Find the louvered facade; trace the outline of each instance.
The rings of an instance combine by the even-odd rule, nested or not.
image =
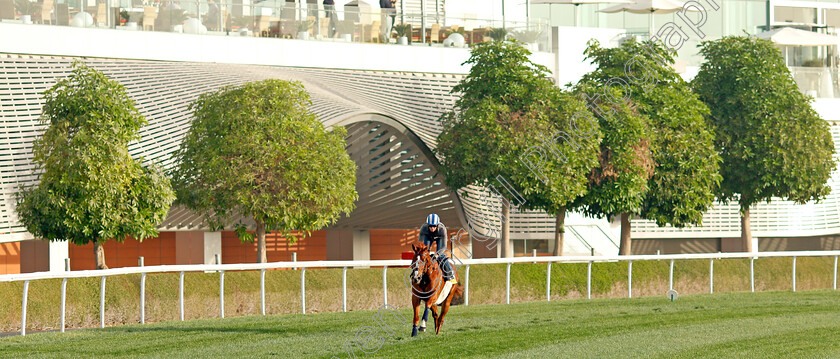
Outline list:
[[[486,224],[473,220],[472,224],[487,235],[498,227],[498,203],[492,195],[481,201],[480,187],[465,188],[461,196],[453,194],[443,183],[434,166],[436,160],[431,150],[441,127],[437,119],[442,111],[451,107],[456,97],[448,92],[461,79],[460,75],[293,68],[289,67],[108,59],[84,59],[88,64],[123,84],[149,122],[140,132],[141,140],[130,145],[131,154],[172,167],[171,157],[188,128],[190,115],[186,107],[200,94],[223,86],[270,78],[302,81],[312,96],[312,109],[327,126],[345,125],[348,130],[348,152],[359,167],[357,188],[360,198],[355,211],[335,224],[334,229],[380,229],[413,228],[430,212],[438,212],[446,223],[466,224],[466,218],[491,218]],[[75,58],[5,54],[0,56],[0,113],[3,120],[0,129],[0,243],[31,238],[17,220],[14,210],[15,193],[18,185],[34,183],[31,147],[33,140],[44,130],[37,120],[43,103],[41,93],[67,74]],[[837,235],[840,231],[840,194],[836,189],[825,201],[799,206],[783,200],[759,205],[753,210],[753,234],[762,237],[800,237]],[[648,221],[634,220],[634,238],[715,238],[738,237],[739,219],[735,206],[718,205],[706,215],[704,226],[686,229],[660,228]],[[512,215],[511,236],[519,240],[545,240],[551,238],[555,220],[541,213],[530,212]],[[182,208],[173,208],[168,218],[161,226],[162,231],[205,230],[201,218]],[[829,121],[836,144],[840,144],[840,127],[834,122],[838,115],[822,114]],[[605,220],[599,226],[606,237],[616,238]],[[830,179],[834,188],[840,188],[837,177]]]

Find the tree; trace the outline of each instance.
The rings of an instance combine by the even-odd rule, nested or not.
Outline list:
[[[18,193],[17,213],[28,231],[36,237],[52,241],[67,240],[79,246],[93,242],[97,269],[107,269],[102,243],[111,238],[121,242],[128,236],[141,240],[157,235],[157,226],[166,216],[174,196],[168,179],[157,165],[141,166],[142,158],[134,159],[129,155],[127,143],[139,139],[138,130],[147,123],[121,85],[95,70],[77,62],[68,78],[63,79],[44,93],[45,101],[40,122],[48,125],[45,133],[34,142],[33,149],[36,171],[41,171],[38,185],[21,189]]]
[[[584,134],[576,133],[571,120],[573,112],[584,111],[587,119],[592,117],[581,101],[566,94],[552,84],[545,67],[532,63],[528,58],[529,52],[516,43],[499,41],[477,44],[466,64],[472,65],[470,72],[451,92],[460,94],[454,109],[440,117],[444,128],[438,138],[437,154],[442,158],[439,172],[443,173],[445,185],[456,190],[471,185],[485,186],[495,190],[493,184],[518,188],[523,195],[519,204],[526,208],[545,209],[559,217],[558,233],[562,233],[562,215],[565,204],[581,194],[585,189],[585,175],[596,162],[597,146],[600,136],[596,122],[590,121]],[[510,188],[506,191],[494,191],[501,199],[501,239],[503,257],[513,257],[513,252],[509,237],[509,223],[512,192]],[[499,177],[507,182],[499,184]]]
[[[548,121],[542,121],[538,132],[542,134],[555,134],[547,138],[538,137],[539,141],[547,140],[556,147],[558,152],[554,154],[548,144],[542,143],[538,152],[539,158],[544,161],[533,177],[524,176],[518,180],[523,190],[524,203],[523,208],[533,210],[541,210],[555,217],[554,244],[554,256],[563,256],[566,209],[573,201],[587,192],[588,175],[593,168],[597,167],[602,135],[597,120],[587,108],[584,102],[572,94],[553,86],[545,90],[551,95],[546,107],[540,111]],[[535,170],[534,161],[535,147],[533,145],[520,159]]]
[[[742,230],[741,238],[747,251],[754,251],[749,219],[751,206],[762,201],[768,202],[774,197],[785,198],[799,204],[824,198],[830,191],[827,181],[836,165],[833,159],[834,147],[828,124],[810,107],[810,98],[799,91],[777,48],[769,41],[747,36],[728,36],[715,41],[701,42],[701,53],[706,59],[692,84],[695,90],[711,110],[710,118],[717,127],[715,143],[723,160],[721,185],[717,192],[718,200],[724,203],[737,200],[740,208]]]
[[[638,112],[632,102],[617,104],[610,102],[599,103],[601,112],[596,111],[604,140],[600,144],[599,163],[588,175],[588,189],[585,195],[576,199],[570,207],[580,209],[584,214],[597,217],[621,216],[621,237],[619,254],[630,254],[630,215],[639,213],[649,189],[648,180],[652,177],[655,164],[652,159],[649,120]],[[590,97],[603,90],[596,83],[580,82],[577,87],[578,91]]]
[[[276,80],[266,80],[238,86],[230,86],[200,96],[190,107],[195,116],[180,148],[175,155],[176,167],[172,174],[178,202],[203,215],[213,229],[231,225],[236,214],[255,220],[259,263],[266,263],[265,238],[266,230],[276,230],[295,241],[293,230],[312,231],[334,223],[341,213],[350,213],[354,208],[356,166],[345,150],[346,129],[336,126],[329,132],[310,110],[311,102],[308,94],[301,83]],[[253,237],[240,222],[236,227],[236,233],[242,241],[253,241]]]
[[[604,96],[610,99],[632,99],[632,103],[639,114],[648,119],[650,128],[650,149],[655,168],[649,179],[643,202],[637,213],[643,218],[653,220],[660,226],[670,225],[679,228],[689,225],[702,225],[703,214],[713,205],[715,191],[721,179],[719,172],[721,159],[714,146],[714,132],[706,119],[709,109],[673,69],[673,53],[658,42],[639,43],[631,40],[616,48],[601,48],[597,42],[591,43],[586,52],[587,57],[599,66],[596,70],[584,76],[583,82],[594,83],[618,93],[614,96]],[[622,217],[622,254],[631,254],[629,219],[628,215]]]

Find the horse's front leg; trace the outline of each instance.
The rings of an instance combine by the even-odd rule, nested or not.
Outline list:
[[[435,329],[437,332],[438,328],[439,324],[438,325],[439,317],[436,305],[433,305],[429,308],[431,308],[432,314],[435,324]]]
[[[439,317],[436,321],[436,335],[439,334],[440,329],[442,326],[444,318],[448,311],[452,300],[454,298],[454,294],[455,288],[453,288],[448,297],[442,304],[441,309],[441,313]]]
[[[412,332],[411,336],[413,337],[417,336],[418,330],[418,325],[420,318],[419,319],[421,305],[420,300],[417,296],[412,296],[412,303],[414,311],[413,326]]]

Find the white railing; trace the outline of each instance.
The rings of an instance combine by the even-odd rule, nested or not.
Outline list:
[[[219,271],[220,288],[219,293],[220,317],[224,319],[224,272],[232,271],[260,270],[261,314],[265,316],[265,270],[300,268],[301,276],[301,312],[306,314],[305,275],[307,268],[342,268],[342,287],[343,311],[347,312],[347,267],[383,267],[383,300],[387,305],[387,267],[410,266],[410,260],[372,260],[370,261],[325,261],[279,262],[259,264],[183,265],[172,265],[141,267],[130,267],[100,270],[57,272],[46,272],[0,275],[0,282],[24,282],[22,298],[21,323],[21,335],[25,335],[29,281],[33,280],[50,279],[63,279],[61,287],[61,316],[60,331],[65,332],[65,311],[66,283],[68,278],[78,278],[101,277],[100,288],[100,327],[104,328],[105,305],[104,300],[106,278],[110,276],[132,274],[140,274],[144,277],[149,273],[180,272],[179,281],[179,300],[180,320],[184,321],[184,272]],[[776,257],[792,257],[792,290],[796,292],[796,257],[834,257],[833,278],[833,289],[837,290],[837,270],[839,251],[793,251],[787,252],[732,253],[648,255],[606,256],[559,256],[472,259],[456,260],[456,265],[465,265],[463,282],[464,286],[464,304],[469,306],[469,286],[470,266],[484,264],[507,264],[506,273],[506,303],[510,304],[510,266],[515,263],[547,263],[546,288],[546,301],[551,299],[551,263],[587,263],[587,299],[591,299],[592,264],[596,262],[628,261],[628,297],[632,297],[632,261],[670,260],[669,275],[669,289],[673,289],[673,278],[674,264],[675,260],[691,260],[706,259],[710,260],[709,273],[709,292],[714,293],[714,259],[750,258],[750,273],[751,291],[755,292],[754,262],[755,258]],[[141,303],[145,302],[145,281],[141,280]],[[141,323],[145,323],[145,308],[140,308]]]

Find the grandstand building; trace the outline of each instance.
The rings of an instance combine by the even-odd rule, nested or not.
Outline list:
[[[357,165],[357,208],[331,226],[295,243],[271,234],[267,238],[268,261],[296,260],[395,259],[417,239],[417,229],[428,213],[436,212],[453,232],[473,218],[485,215],[498,221],[498,200],[479,201],[483,188],[472,187],[456,192],[446,187],[435,169],[434,143],[441,128],[437,118],[451,107],[457,95],[449,92],[470,70],[462,63],[470,56],[463,44],[489,40],[486,27],[506,27],[533,51],[532,60],[547,67],[560,85],[575,81],[591,68],[583,59],[583,49],[592,37],[606,46],[615,46],[628,37],[647,37],[648,15],[598,13],[612,4],[581,5],[577,20],[565,5],[521,5],[509,1],[503,13],[498,3],[484,10],[476,0],[424,1],[396,2],[396,20],[413,26],[405,39],[383,37],[389,17],[373,3],[338,1],[337,11],[310,2],[273,7],[247,1],[222,2],[222,12],[209,14],[206,6],[184,5],[184,21],[169,9],[152,2],[109,1],[98,5],[81,1],[43,1],[40,15],[27,18],[8,10],[12,0],[0,0],[0,241],[0,274],[64,269],[64,258],[69,258],[73,270],[94,269],[93,247],[35,240],[19,223],[14,210],[17,186],[34,183],[31,144],[45,129],[38,121],[43,101],[41,93],[68,74],[72,62],[82,60],[125,86],[149,124],[140,130],[141,140],[130,145],[130,153],[171,168],[173,155],[190,123],[189,103],[202,93],[230,85],[271,78],[301,81],[312,96],[312,109],[326,126],[346,126],[348,152]],[[241,243],[231,231],[210,232],[201,218],[184,208],[173,207],[156,238],[105,243],[106,259],[110,267],[134,266],[141,255],[146,265],[254,262],[256,245]],[[752,223],[759,250],[840,249],[840,180],[835,174],[830,181],[835,190],[824,202],[799,205],[779,200],[752,209]],[[840,25],[840,3],[785,1],[735,1],[724,2],[721,11],[708,12],[707,39],[745,32],[757,35],[769,26],[790,26],[835,35],[834,27]],[[658,227],[650,221],[633,220],[634,253],[657,253],[741,251],[738,206],[719,204],[706,214],[703,226],[681,229]],[[837,67],[812,65],[821,58],[827,66],[836,64],[836,46],[811,49],[795,48],[786,51],[792,71],[802,90],[815,97],[814,107],[830,125],[836,144],[840,143],[840,92]],[[571,214],[567,216],[566,254],[617,254],[618,223]],[[525,212],[512,215],[511,230],[516,255],[546,255],[552,252],[554,219],[540,212]],[[701,60],[696,52],[697,38],[683,45],[676,68],[687,80],[696,73]],[[474,257],[496,257],[499,251],[462,238]],[[676,20],[676,15],[655,15],[657,25]],[[486,235],[493,228],[479,227]]]

